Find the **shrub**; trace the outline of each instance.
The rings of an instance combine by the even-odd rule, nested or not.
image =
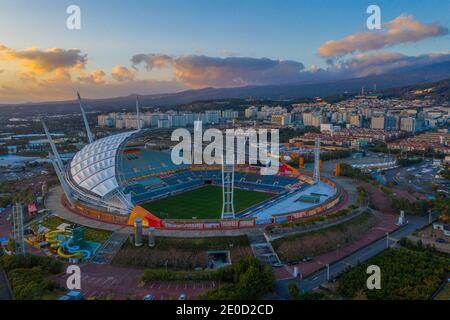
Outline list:
[[[176,271],[176,272],[158,269],[146,269],[142,279],[144,282],[157,281],[216,281],[226,282],[220,288],[212,290],[200,296],[201,299],[211,299],[215,300],[226,299],[258,299],[264,296],[265,294],[273,289],[274,278],[272,272],[271,267],[263,264],[252,256],[248,257],[232,265],[214,270],[208,270],[191,272],[183,271]]]
[[[288,290],[289,298],[292,300],[297,300],[300,298],[301,294],[301,293],[297,285],[293,282],[292,282],[288,284]]]
[[[226,282],[231,282],[213,290],[207,292],[199,297],[200,299],[217,300],[235,300],[258,299],[262,298],[269,292],[273,290],[274,278],[271,267],[267,265],[264,265],[258,260],[250,256],[235,264],[218,270],[220,274],[220,280]]]
[[[34,267],[30,269],[24,268],[19,268],[11,270],[8,275],[15,298],[19,300],[32,300],[41,299],[44,295],[53,291],[58,288],[58,284],[54,280],[45,279],[43,270],[39,267]]]
[[[5,270],[7,272],[14,269],[22,268],[31,269],[29,268],[40,267],[44,271],[53,274],[59,274],[62,270],[62,263],[58,260],[52,257],[48,257],[29,255],[24,256],[18,255],[5,255],[0,257],[0,264]]]
[[[160,281],[206,281],[219,280],[220,276],[218,270],[189,271],[173,271],[162,269],[146,269],[143,276],[142,280],[145,282]]]
[[[372,228],[375,218],[369,213],[364,213],[345,222],[318,230],[306,233],[290,235],[273,241],[272,244],[278,255],[283,261],[298,260],[305,256],[316,256],[335,249],[338,243],[342,245],[356,240],[363,236],[366,232]]]

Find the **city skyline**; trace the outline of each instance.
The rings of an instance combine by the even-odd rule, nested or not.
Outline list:
[[[196,1],[187,3],[172,1],[168,3],[140,3],[133,1],[124,4],[117,1],[91,3],[85,0],[75,3],[81,8],[81,30],[70,30],[66,28],[67,7],[73,4],[67,1],[56,4],[43,0],[30,3],[8,1],[3,4],[0,25],[5,32],[0,39],[0,103],[59,100],[70,99],[78,88],[89,98],[101,98],[132,94],[166,93],[206,87],[231,87],[325,81],[358,77],[395,71],[399,68],[449,61],[449,3],[434,0],[433,5],[400,1],[393,3],[381,0],[377,4],[381,10],[382,30],[368,30],[366,26],[368,1],[351,1],[341,4],[325,1],[319,3],[286,1],[281,4],[270,1],[259,3],[252,1],[237,3]]]

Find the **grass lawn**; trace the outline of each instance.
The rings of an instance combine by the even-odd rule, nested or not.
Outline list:
[[[152,202],[143,205],[143,207],[160,218],[168,219],[190,219],[195,216],[198,219],[213,219],[220,218],[222,207],[222,188],[218,186],[207,186]],[[256,204],[273,197],[273,194],[268,193],[251,191],[238,189],[234,189],[234,206],[235,212],[239,212]]]

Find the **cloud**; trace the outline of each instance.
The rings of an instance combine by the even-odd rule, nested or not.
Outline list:
[[[133,81],[136,75],[136,71],[123,66],[114,66],[112,70],[111,75],[115,80],[120,82]]]
[[[411,67],[418,67],[436,63],[450,61],[450,52],[425,54],[416,56],[409,56],[398,53],[384,52],[378,52],[380,53],[364,54],[358,54],[353,57],[341,62],[335,64],[331,63],[329,66],[328,71],[338,73],[340,78],[356,77],[360,77],[383,74],[392,72],[396,70]]]
[[[267,84],[296,82],[302,79],[301,72],[305,69],[304,65],[300,62],[289,60],[274,60],[266,58],[234,57],[227,57],[223,58],[200,55],[192,55],[177,57],[152,53],[150,54],[139,54],[132,57],[131,61],[135,69],[142,63],[149,72],[154,69],[163,68],[170,68],[174,76],[175,80],[190,87],[203,87],[207,86],[220,87],[231,87],[249,85],[263,85]]]
[[[384,30],[380,32],[362,32],[353,34],[339,40],[330,40],[321,45],[318,50],[318,54],[324,57],[337,57],[356,52],[362,52],[379,49],[392,46],[399,44],[419,41],[427,38],[445,35],[450,32],[447,28],[437,23],[424,24],[418,21],[414,20],[412,16],[408,15],[400,15],[400,16],[384,24]]]
[[[53,72],[59,76],[64,76],[69,72],[73,70],[82,70],[85,68],[87,61],[87,55],[82,54],[79,49],[72,49],[50,48],[45,50],[41,50],[37,48],[30,48],[22,50],[18,50],[1,45],[0,46],[0,60],[9,61],[18,61],[24,69],[28,72],[36,74],[43,74]]]
[[[98,69],[93,71],[87,75],[84,75],[77,78],[78,81],[82,83],[99,84],[104,84],[105,82],[105,80],[103,79],[106,75],[107,74],[103,71]]]
[[[149,54],[137,54],[132,57],[131,60],[133,67],[136,68],[136,66],[142,63],[144,63],[147,70],[149,71],[155,68],[162,68],[167,67],[170,65],[173,58],[171,56],[162,54],[157,54],[151,53]]]

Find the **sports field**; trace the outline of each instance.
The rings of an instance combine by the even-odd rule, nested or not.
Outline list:
[[[199,219],[213,219],[220,218],[222,207],[222,188],[218,186],[207,186],[152,202],[143,205],[143,207],[158,217],[165,219],[192,219],[193,216]],[[248,208],[253,205],[266,200],[274,196],[274,194],[237,189],[234,189],[234,208],[236,213]]]

